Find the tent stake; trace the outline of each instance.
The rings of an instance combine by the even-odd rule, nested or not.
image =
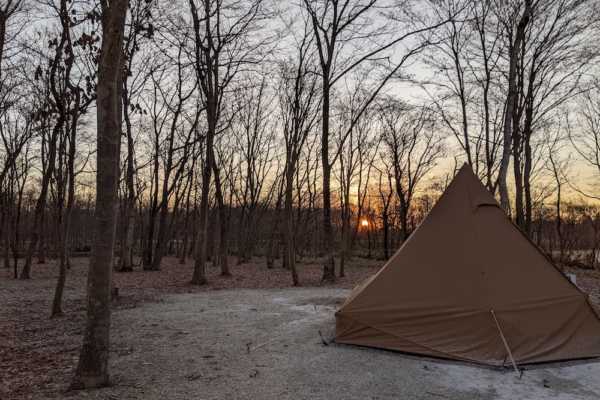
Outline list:
[[[513,367],[515,371],[519,377],[520,378],[522,374],[521,374],[519,369],[515,361],[506,339],[500,326],[495,314],[494,309],[490,310],[498,330],[501,338],[506,349],[510,359]]]

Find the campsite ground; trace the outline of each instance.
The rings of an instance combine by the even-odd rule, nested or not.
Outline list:
[[[215,270],[210,270],[212,285],[199,289],[188,286],[191,265],[182,266],[169,259],[160,273],[138,272],[114,275],[121,294],[113,312],[111,364],[113,386],[102,390],[63,393],[77,358],[83,323],[86,260],[78,260],[71,270],[66,293],[65,317],[49,320],[48,314],[55,277],[55,265],[36,266],[33,281],[9,280],[7,271],[2,271],[0,289],[0,399],[190,399],[393,399],[591,399],[600,398],[600,362],[550,365],[529,370],[519,380],[511,370],[501,371],[457,363],[443,362],[377,350],[322,343],[321,337],[330,338],[333,334],[333,312],[354,284],[376,271],[378,262],[357,259],[348,269],[348,275],[335,286],[319,287],[319,267],[315,263],[301,266],[301,279],[307,287],[290,289],[288,272],[280,269],[268,270],[258,263],[233,267],[234,278],[219,278]],[[600,278],[596,272],[577,271],[579,285],[590,291],[597,305]]]

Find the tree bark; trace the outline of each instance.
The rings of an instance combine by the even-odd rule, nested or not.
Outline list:
[[[227,237],[228,221],[223,195],[221,179],[214,154],[214,149],[212,149],[213,172],[215,176],[215,191],[217,202],[217,208],[218,206],[217,214],[219,234],[218,246],[217,249],[218,253],[215,258],[215,264],[216,266],[217,260],[221,270],[221,276],[225,276],[228,277],[232,275],[229,268],[227,249],[228,249]]]
[[[508,213],[510,213],[510,202],[507,183],[507,177],[511,151],[511,143],[513,139],[514,129],[513,122],[516,111],[517,95],[517,71],[519,55],[521,50],[522,44],[525,39],[525,33],[530,17],[532,10],[532,0],[525,0],[525,9],[518,23],[515,35],[514,43],[511,36],[509,59],[508,90],[504,119],[503,136],[503,149],[498,178],[498,185],[501,207]]]
[[[207,253],[207,238],[209,206],[209,195],[212,167],[212,152],[208,150],[213,147],[214,137],[214,124],[210,124],[207,133],[205,154],[205,158],[203,168],[202,186],[200,202],[199,225],[196,242],[196,248],[194,264],[194,269],[191,283],[195,285],[203,285],[207,283],[206,271]]]
[[[331,177],[331,165],[329,159],[329,125],[330,103],[330,91],[328,79],[324,78],[323,85],[322,114],[321,158],[323,178],[323,238],[323,260],[324,260],[322,281],[331,283],[335,282],[335,265],[334,250],[333,229],[331,217],[331,191],[330,187]],[[329,71],[325,71],[324,77],[329,75]]]
[[[295,167],[297,162],[294,158],[295,154],[291,154],[287,162],[285,178],[286,184],[285,190],[284,211],[284,215],[283,219],[284,225],[284,246],[285,250],[284,259],[285,267],[290,269],[293,285],[298,287],[299,283],[299,279],[296,267],[295,235],[293,209],[293,184],[295,172]]]
[[[64,215],[60,238],[59,275],[56,286],[52,309],[51,316],[58,316],[63,314],[62,307],[62,300],[63,294],[69,262],[68,241],[70,236],[72,213],[75,200],[75,175],[74,164],[76,149],[76,133],[79,114],[79,91],[76,91],[75,98],[76,96],[75,107],[72,112],[70,128],[70,138],[69,151],[67,163],[68,183],[67,203]]]
[[[135,185],[134,180],[135,176],[134,163],[134,145],[132,133],[131,122],[129,116],[129,94],[125,82],[123,82],[122,96],[127,143],[127,156],[126,179],[127,195],[123,220],[126,225],[123,240],[121,244],[121,253],[119,270],[122,272],[129,272],[133,271],[133,249],[135,221]]]
[[[20,275],[20,279],[30,279],[32,259],[37,246],[40,244],[40,249],[38,250],[40,254],[40,263],[45,262],[44,245],[40,237],[43,233],[43,224],[44,226],[43,216],[46,205],[47,198],[50,181],[54,171],[56,154],[56,145],[59,133],[62,129],[64,123],[59,116],[48,143],[48,155],[47,166],[42,178],[40,193],[36,202],[34,213],[34,222],[30,236],[28,248],[26,254],[24,265]]]
[[[69,91],[63,95],[71,95],[73,98],[73,104],[70,111],[64,104],[60,109],[60,113],[68,113],[69,121],[65,121],[66,132],[69,133],[67,142],[69,146],[66,163],[67,183],[67,197],[65,210],[59,229],[59,276],[57,280],[51,313],[51,317],[62,315],[62,300],[63,294],[69,262],[68,241],[70,236],[72,212],[75,199],[75,165],[77,131],[77,127],[79,119],[81,102],[81,92],[79,87],[72,84],[70,75],[74,61],[73,49],[71,39],[71,21],[67,5],[67,0],[61,0],[60,9],[60,18],[65,40],[65,71],[64,76],[65,82],[65,86]]]
[[[383,245],[384,259],[387,260],[389,259],[389,217],[387,207],[387,205],[382,212],[383,230]]]
[[[523,132],[523,149],[524,157],[523,174],[524,206],[523,229],[530,238],[532,234],[532,205],[531,182],[531,176],[533,165],[531,141],[533,126],[533,120],[534,96],[533,92],[536,77],[535,62],[532,62],[530,69],[528,90],[525,99],[525,118]]]
[[[27,177],[23,176],[21,184],[18,193],[15,216],[14,227],[14,236],[12,242],[13,268],[14,278],[17,279],[18,275],[18,261],[20,253],[20,249],[19,245],[20,237],[19,231],[21,218],[22,214],[22,204],[25,185],[27,181]]]
[[[121,126],[120,83],[122,64],[124,28],[128,4],[128,0],[111,0],[110,3],[102,0],[102,46],[98,69],[97,102],[97,165],[96,188],[95,229],[94,245],[89,267],[87,289],[87,318],[82,347],[72,386],[75,389],[92,388],[106,386],[109,382],[108,360],[109,355],[111,282],[113,255],[116,230]]]

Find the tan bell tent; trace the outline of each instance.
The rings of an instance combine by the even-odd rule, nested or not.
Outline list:
[[[600,356],[600,321],[588,302],[587,296],[568,280],[511,222],[469,167],[465,164],[424,221],[379,272],[355,288],[336,315],[336,342],[374,347],[498,366],[510,366],[513,360],[518,364],[595,357]]]

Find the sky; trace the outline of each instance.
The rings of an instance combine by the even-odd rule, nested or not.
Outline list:
[[[281,15],[269,21],[268,28],[282,37],[272,54],[276,59],[290,53],[294,39],[294,35],[288,35],[289,31],[298,33],[302,24],[301,14],[290,9],[297,9],[295,4],[288,2],[279,2],[271,0],[270,4],[281,11]],[[560,157],[571,159],[566,172],[570,178],[573,185],[587,192],[600,194],[600,187],[594,187],[598,179],[598,171],[584,163],[571,146],[567,145],[562,148]],[[432,171],[428,179],[442,176],[452,171],[456,158],[461,162],[465,158],[462,150],[457,140],[450,135],[444,128],[440,126],[440,135],[445,136],[446,154]],[[431,101],[429,94],[416,84],[404,81],[392,81],[385,87],[384,92],[414,104],[426,104]],[[417,55],[409,61],[402,72],[409,75],[416,80],[426,80],[434,77],[434,71],[420,59]],[[414,46],[416,40],[410,39],[395,48],[389,55],[393,62],[403,55],[409,47]],[[91,138],[94,134],[95,109],[92,108],[85,119],[89,122],[84,129]],[[578,200],[581,196],[568,187],[566,195]],[[81,179],[91,179],[91,174],[86,174],[87,178],[82,175]],[[543,176],[539,182],[545,182],[548,178]],[[362,49],[350,49],[350,51],[358,51]],[[377,25],[377,18],[373,24]],[[509,176],[513,174],[511,168]],[[275,62],[272,58],[270,61]]]

